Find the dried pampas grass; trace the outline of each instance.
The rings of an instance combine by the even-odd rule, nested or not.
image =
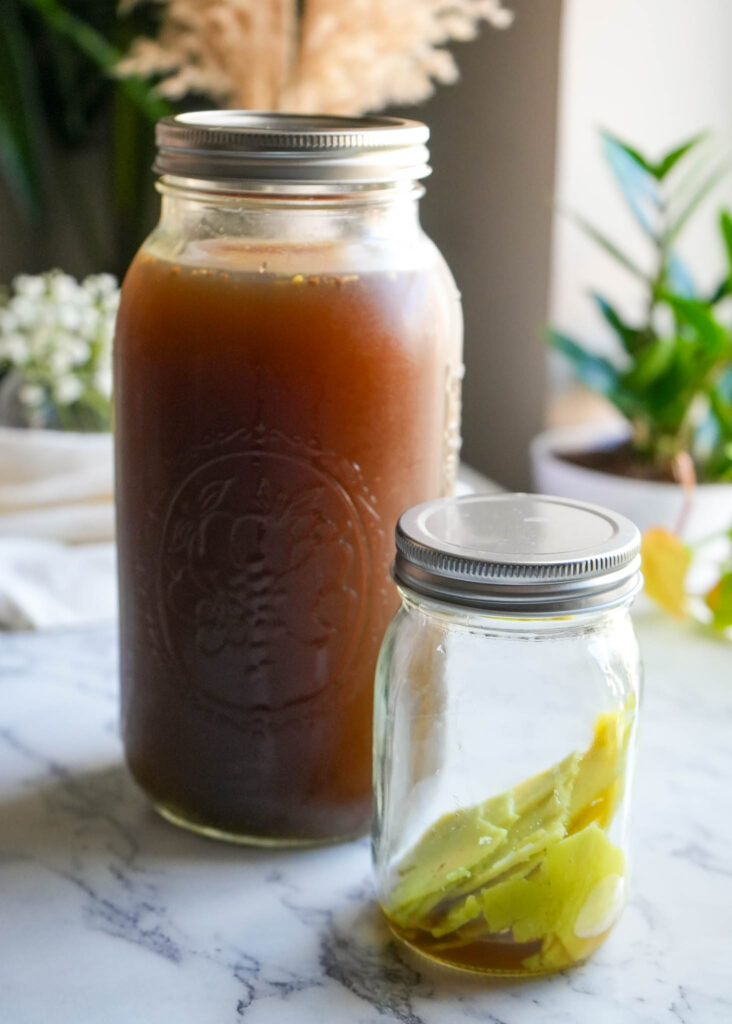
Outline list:
[[[303,0],[159,0],[166,4],[158,39],[138,39],[118,69],[120,74],[159,78],[158,91],[175,100],[196,92],[231,107],[354,115],[383,108],[389,104],[412,104],[428,98],[437,83],[451,83],[457,78],[457,66],[445,43],[474,39],[483,20],[500,29],[509,26],[513,15],[497,0]],[[123,0],[123,6],[132,7],[137,0]]]

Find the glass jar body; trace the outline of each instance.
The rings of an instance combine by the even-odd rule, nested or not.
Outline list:
[[[212,834],[267,843],[318,842],[364,832],[370,819],[372,679],[380,638],[395,607],[387,582],[391,530],[406,505],[449,490],[456,463],[461,326],[457,292],[445,264],[418,226],[416,189],[379,189],[324,195],[294,187],[247,195],[195,190],[187,182],[164,180],[162,221],[135,259],[124,282],[115,347],[117,491],[121,616],[122,716],[126,755],[134,776],[168,818]]]
[[[404,591],[404,601],[387,632],[378,665],[375,699],[375,817],[373,847],[378,897],[394,932],[421,953],[456,967],[493,974],[539,974],[562,969],[587,958],[609,933],[625,903],[628,873],[627,822],[641,676],[638,649],[627,607],[557,619],[499,619],[426,601]]]

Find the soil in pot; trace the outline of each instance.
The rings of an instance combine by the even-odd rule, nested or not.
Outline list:
[[[623,442],[594,450],[557,453],[558,457],[567,462],[588,469],[628,478],[648,481],[676,483],[671,463],[659,464],[645,459],[640,456],[629,441]]]

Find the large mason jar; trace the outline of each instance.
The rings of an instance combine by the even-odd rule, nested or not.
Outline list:
[[[628,810],[640,692],[640,660],[628,608],[640,584],[638,531],[628,520],[598,507],[556,498],[511,494],[432,501],[410,510],[399,520],[394,574],[403,602],[388,630],[379,661],[375,699],[375,819],[373,845],[378,897],[395,934],[422,953],[454,967],[495,974],[539,974],[562,969],[586,959],[605,939],[624,908],[628,884]]]
[[[124,281],[115,346],[117,497],[121,623],[122,726],[126,756],[134,777],[168,819],[208,834],[259,843],[318,842],[365,832],[371,813],[372,684],[378,647],[397,600],[388,579],[392,533],[399,513],[412,503],[451,492],[458,452],[461,321],[458,294],[445,262],[419,226],[418,203],[427,167],[426,126],[393,118],[349,119],[217,111],[168,117],[157,126],[161,220],[135,258]]]

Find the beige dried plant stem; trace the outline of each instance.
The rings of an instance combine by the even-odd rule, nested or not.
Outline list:
[[[167,0],[158,39],[139,38],[117,69],[120,75],[136,74],[144,77],[161,76],[159,92],[172,99],[179,99],[191,93],[207,95],[219,102],[250,109],[276,109],[289,78],[296,58],[297,32],[296,0]]]
[[[159,92],[175,100],[191,93],[202,93],[230,107],[353,114],[380,109],[391,103],[416,103],[430,96],[436,83],[450,83],[457,77],[457,66],[445,45],[453,40],[462,41],[475,37],[482,21],[501,29],[511,24],[512,14],[497,0],[305,0],[301,5],[295,0],[160,0],[166,5],[158,39],[138,39],[118,69],[120,73],[160,77]],[[128,8],[137,0],[124,0]]]
[[[289,109],[304,112],[319,110],[340,114],[357,114],[380,109],[391,103],[417,104],[433,93],[435,83],[453,83],[458,76],[456,62],[444,45],[452,40],[465,41],[476,37],[481,20],[490,21],[496,28],[510,25],[511,14],[501,7],[499,0],[349,0],[305,0],[297,74],[292,85],[283,98],[283,105]]]
[[[673,457],[672,466],[674,479],[682,487],[684,498],[674,532],[680,537],[682,537],[693,505],[694,494],[697,484],[696,472],[692,456],[686,451],[680,451]]]

